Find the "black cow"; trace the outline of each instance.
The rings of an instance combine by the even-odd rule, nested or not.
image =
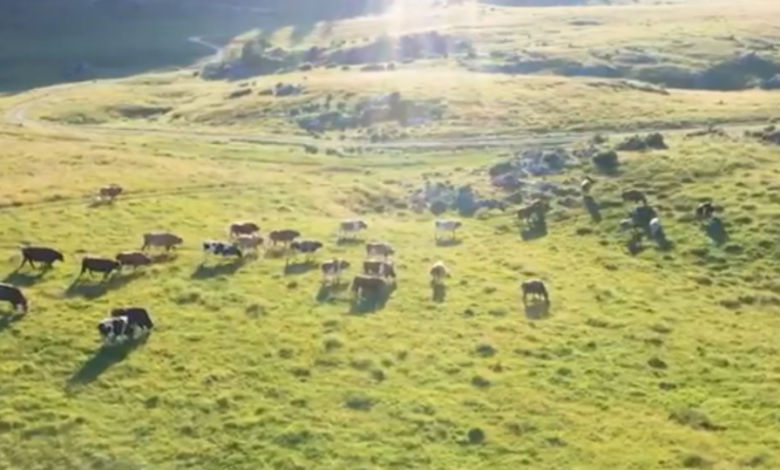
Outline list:
[[[15,286],[5,283],[0,283],[0,301],[5,301],[11,303],[15,310],[20,313],[27,313],[28,309],[28,301],[20,289]]]
[[[21,249],[23,259],[20,268],[29,263],[31,267],[35,268],[34,263],[42,263],[47,267],[51,267],[55,261],[65,261],[62,253],[54,249],[41,246],[26,246]]]
[[[362,298],[370,296],[375,296],[383,292],[387,288],[387,283],[383,278],[363,275],[359,275],[354,277],[351,288],[354,298]]]
[[[303,240],[301,241],[294,241],[290,244],[290,248],[293,252],[297,252],[304,253],[310,256],[316,252],[323,247],[323,243],[318,241],[310,240]]]
[[[373,276],[377,276],[385,278],[396,278],[396,272],[393,264],[394,263],[380,260],[368,260],[363,262],[363,271],[365,275]]]
[[[121,263],[113,259],[87,256],[82,261],[82,268],[78,277],[79,278],[86,272],[91,276],[93,272],[103,273],[105,280],[113,271],[121,269]]]

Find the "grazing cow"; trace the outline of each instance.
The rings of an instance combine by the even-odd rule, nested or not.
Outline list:
[[[592,187],[595,183],[596,181],[589,176],[586,176],[581,182],[580,187],[581,185],[581,190],[583,195],[587,195],[589,194]]]
[[[462,222],[457,220],[435,220],[435,238],[438,240],[440,232],[450,232],[453,239],[456,237],[456,230],[462,226]]]
[[[256,233],[251,234],[241,234],[235,237],[233,241],[234,244],[241,249],[247,251],[257,251],[258,247],[263,245],[264,241],[263,237]]]
[[[330,278],[334,278],[339,282],[341,273],[350,267],[350,263],[346,260],[335,258],[334,259],[321,263],[321,269],[323,276],[324,281]]]
[[[87,256],[82,259],[82,268],[78,277],[79,278],[86,272],[91,276],[93,272],[103,273],[105,279],[113,272],[120,269],[122,265],[117,261],[112,259]]]
[[[528,280],[521,283],[521,288],[523,295],[523,302],[526,303],[529,295],[538,297],[542,297],[545,302],[549,304],[550,301],[547,289],[543,281],[539,280]]]
[[[386,259],[387,257],[395,255],[395,250],[389,243],[385,242],[370,242],[366,244],[366,254],[368,257],[375,256],[380,256]]]
[[[243,221],[241,222],[236,222],[232,223],[229,227],[229,237],[235,237],[239,235],[248,235],[255,234],[259,232],[260,228],[256,223],[247,221]]]
[[[626,202],[641,203],[646,206],[647,204],[647,200],[645,194],[641,191],[634,189],[630,189],[632,190],[627,190],[622,192],[621,196],[623,201]]]
[[[130,307],[128,308],[116,308],[111,310],[110,317],[101,321],[98,325],[98,330],[105,344],[110,345],[123,342],[129,339],[134,340],[148,333],[153,329],[154,325],[147,310],[139,307]]]
[[[5,301],[11,303],[15,310],[20,313],[27,313],[28,309],[28,301],[23,293],[18,287],[5,283],[0,283],[0,301]]]
[[[353,278],[351,290],[353,295],[356,299],[363,298],[370,296],[374,296],[381,293],[387,286],[386,282],[383,278],[363,275],[358,275]]]
[[[535,199],[525,206],[517,210],[516,213],[518,220],[523,221],[529,221],[533,219],[539,221],[543,220],[547,205],[542,199]]]
[[[206,255],[211,254],[226,257],[234,256],[238,258],[243,258],[242,250],[232,243],[219,241],[204,241],[202,245],[203,250]]]
[[[324,246],[322,242],[311,240],[302,240],[300,241],[294,241],[290,244],[290,248],[293,253],[303,253],[311,256]]]
[[[446,277],[450,277],[449,271],[447,267],[443,261],[438,261],[430,268],[429,272],[434,282],[440,282]]]
[[[368,225],[362,220],[354,219],[347,220],[341,221],[339,231],[340,229],[340,238],[346,238],[350,233],[354,238],[357,233],[368,228]]]
[[[163,247],[167,252],[183,243],[183,239],[177,235],[167,232],[150,232],[143,235],[144,242],[141,249],[145,250],[150,247]]]
[[[270,232],[269,238],[274,246],[278,242],[286,245],[301,236],[300,232],[296,230],[290,229],[283,229]]]
[[[42,263],[47,267],[51,267],[54,262],[59,261],[64,261],[64,258],[61,252],[51,248],[39,246],[26,246],[21,249],[23,259],[20,268],[29,263],[31,267],[35,267],[34,262]]]
[[[396,272],[392,263],[390,262],[378,260],[369,260],[363,262],[363,274],[371,276],[377,276],[385,278],[396,278]]]
[[[152,259],[144,253],[140,251],[127,251],[118,253],[115,258],[120,264],[120,268],[126,266],[133,267],[131,268],[135,269],[140,266],[145,266],[149,265],[153,263]]]
[[[714,204],[710,201],[711,202],[706,202],[699,205],[696,209],[696,217],[700,220],[704,219],[708,219],[712,217],[715,211]]]
[[[115,184],[110,184],[110,185],[99,188],[99,196],[101,200],[105,200],[112,201],[117,197],[123,192],[123,187]]]

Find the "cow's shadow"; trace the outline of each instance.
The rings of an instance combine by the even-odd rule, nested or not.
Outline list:
[[[120,345],[108,346],[102,346],[86,361],[79,368],[68,380],[66,387],[66,391],[73,391],[73,388],[91,383],[98,379],[101,375],[114,365],[124,360],[136,349],[144,344],[149,336],[144,336],[136,340],[128,341]]]
[[[4,278],[2,282],[22,287],[27,287],[32,286],[44,280],[45,276],[50,272],[52,268],[47,266],[44,266],[34,271],[22,271],[20,267],[10,273]]]
[[[431,297],[432,301],[438,303],[442,303],[446,300],[447,292],[447,285],[442,282],[431,281],[430,285],[431,289]]]
[[[328,283],[322,282],[316,295],[316,301],[322,303],[333,302],[338,294],[345,292],[350,287],[350,282],[342,279],[337,282]]]
[[[294,260],[291,262],[288,261],[283,268],[284,275],[297,275],[304,274],[317,268],[318,264],[315,260]]]
[[[393,282],[385,286],[385,288],[375,294],[353,299],[351,303],[349,313],[353,315],[364,315],[384,308],[394,292],[397,288],[396,282]]]
[[[363,239],[355,237],[339,237],[335,243],[339,246],[356,246],[365,244],[365,241]]]
[[[725,244],[729,239],[729,235],[721,219],[714,217],[705,224],[702,227],[707,236],[718,246]]]
[[[583,202],[586,209],[594,222],[598,223],[602,221],[602,216],[599,204],[595,200],[593,197],[588,195],[583,197]]]
[[[437,247],[452,247],[461,245],[462,241],[458,238],[438,238],[434,240]]]
[[[232,275],[239,271],[246,263],[248,258],[243,257],[241,258],[236,258],[226,263],[206,264],[205,261],[198,265],[191,275],[192,279],[200,280],[223,276]]]
[[[0,333],[11,327],[15,323],[21,320],[26,316],[24,313],[20,313],[14,312],[15,313],[5,314],[0,311]]]
[[[547,318],[550,314],[550,310],[551,304],[547,301],[541,301],[537,300],[524,303],[524,308],[525,316],[529,319],[537,320]]]
[[[119,289],[140,278],[146,274],[142,271],[135,271],[127,273],[116,272],[104,279],[100,277],[98,282],[87,282],[92,280],[85,275],[78,277],[68,286],[64,292],[64,297],[83,297],[89,299],[96,299],[106,294],[110,291]]]
[[[548,233],[547,224],[545,219],[539,219],[521,228],[520,233],[521,238],[525,241],[529,241],[545,237]]]

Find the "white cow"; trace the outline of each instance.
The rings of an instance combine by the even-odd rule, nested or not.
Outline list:
[[[441,219],[435,221],[435,236],[437,240],[439,237],[439,232],[450,232],[453,239],[456,237],[456,230],[462,226],[462,222],[457,220]]]

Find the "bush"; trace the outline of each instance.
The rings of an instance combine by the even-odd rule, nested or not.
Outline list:
[[[619,165],[618,153],[613,150],[607,150],[605,151],[599,151],[596,155],[592,157],[593,164],[600,170],[606,172],[610,172],[616,170]]]

